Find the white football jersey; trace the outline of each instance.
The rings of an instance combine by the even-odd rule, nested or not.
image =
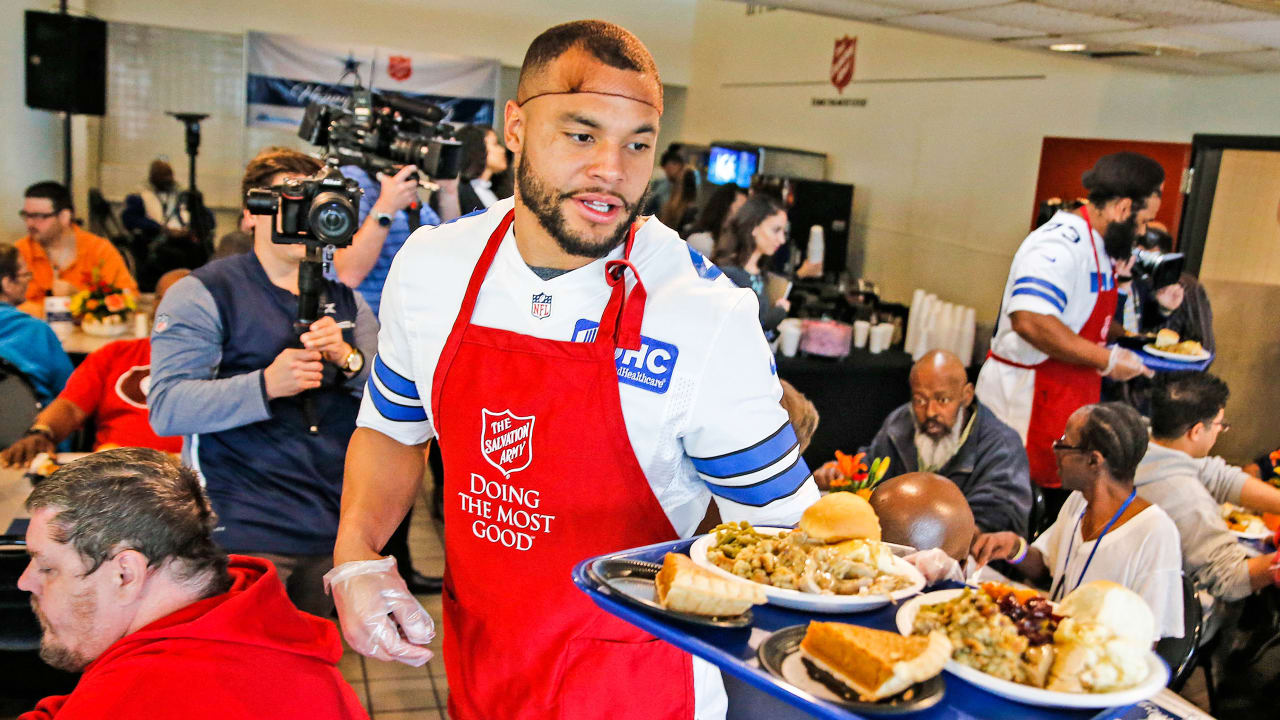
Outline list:
[[[1095,231],[1091,233],[1087,221],[1077,214],[1059,211],[1045,224],[1033,231],[1022,243],[1013,259],[1002,301],[997,330],[990,349],[995,355],[1019,364],[1034,365],[1046,359],[1046,355],[1029,344],[1012,329],[1011,312],[1027,311],[1056,317],[1077,334],[1092,314],[1100,290],[1109,290],[1115,287],[1113,264],[1106,252],[1101,235]]]
[[[632,448],[656,498],[681,537],[690,536],[703,516],[710,498],[715,497],[724,520],[747,520],[760,525],[796,523],[803,509],[818,499],[818,491],[800,454],[794,433],[779,402],[781,392],[772,355],[760,330],[756,297],[748,290],[736,288],[719,270],[654,218],[647,220],[637,232],[631,258],[647,291],[640,350],[618,352],[616,363],[623,416]],[[509,199],[448,224],[416,231],[397,255],[383,291],[379,348],[357,422],[406,444],[417,444],[434,437],[430,395],[438,357],[458,314],[468,280],[487,241],[514,201]],[[472,323],[540,338],[578,342],[591,341],[611,291],[604,279],[604,263],[622,256],[621,246],[606,257],[549,280],[543,280],[524,263],[509,229],[479,292]],[[575,388],[547,386],[571,402]]]

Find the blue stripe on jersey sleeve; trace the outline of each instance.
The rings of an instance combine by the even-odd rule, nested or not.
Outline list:
[[[710,458],[691,458],[694,467],[702,475],[715,478],[726,478],[744,475],[761,470],[778,461],[799,444],[791,424],[787,422],[768,438],[746,449]]]
[[[789,496],[795,493],[812,474],[802,458],[797,458],[795,462],[785,470],[761,482],[746,486],[726,486],[708,482],[707,486],[713,494],[743,505],[759,507]]]
[[[367,393],[379,413],[386,419],[397,422],[420,422],[426,420],[425,408],[418,406],[409,406],[396,403],[385,397],[378,388],[376,384],[371,377],[366,383]]]
[[[1026,276],[1016,280],[1014,286],[1025,285],[1036,285],[1049,290],[1060,300],[1063,307],[1068,301],[1068,297],[1066,293],[1057,286],[1046,280],[1036,277]]]
[[[374,358],[373,367],[379,381],[391,391],[405,398],[416,399],[420,398],[416,384],[407,378],[392,370],[381,360],[380,355],[375,354]]]
[[[1024,287],[1020,287],[1013,290],[1010,297],[1021,295],[1030,295],[1042,298],[1048,302],[1060,312],[1065,312],[1065,304],[1062,303],[1055,297],[1046,292],[1034,288]]]

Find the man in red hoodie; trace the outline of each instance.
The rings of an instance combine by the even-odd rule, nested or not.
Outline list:
[[[31,603],[43,629],[40,656],[53,667],[84,673],[71,695],[46,698],[20,720],[148,717],[181,719],[278,718],[304,720],[368,718],[355,693],[335,667],[342,650],[334,624],[297,610],[289,601],[272,565],[263,559],[223,554],[210,537],[216,518],[194,472],[159,451],[139,448],[123,448],[97,453],[67,465],[36,487],[25,504],[32,515],[26,537],[30,562],[18,585],[32,594]]]

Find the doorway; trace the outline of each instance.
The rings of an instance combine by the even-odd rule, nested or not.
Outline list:
[[[1280,397],[1280,317],[1275,310],[1280,307],[1280,137],[1198,135],[1193,138],[1192,179],[1183,217],[1181,247],[1187,255],[1187,271],[1197,274],[1211,301],[1216,342],[1216,358],[1210,371],[1225,380],[1232,390],[1226,413],[1234,431],[1221,436],[1214,453],[1242,465],[1280,445],[1280,430],[1275,429]]]

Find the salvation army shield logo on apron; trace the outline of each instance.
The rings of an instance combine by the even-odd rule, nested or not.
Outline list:
[[[531,442],[535,416],[524,417],[515,415],[509,409],[496,413],[482,408],[482,423],[481,450],[485,460],[499,470],[507,477],[528,467],[532,459],[532,447]]]
[[[851,81],[853,76],[855,63],[857,38],[846,35],[835,40],[832,63],[830,71],[830,80],[840,94]]]

